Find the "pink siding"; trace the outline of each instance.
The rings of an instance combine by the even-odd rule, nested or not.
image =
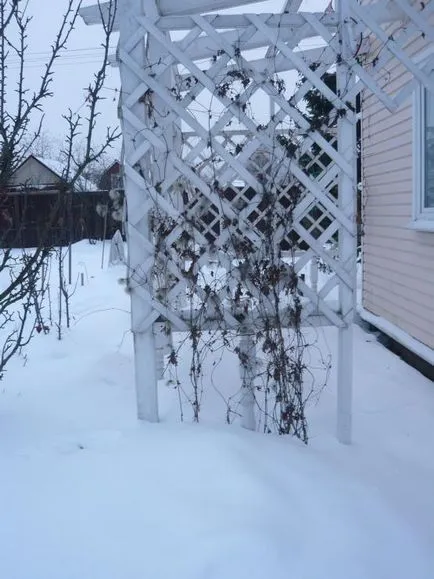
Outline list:
[[[363,248],[364,255],[363,272],[363,305],[365,309],[386,319],[429,347],[434,348],[434,233],[418,232],[408,228],[412,215],[413,183],[413,105],[411,100],[395,114],[389,113],[374,96],[370,95],[363,99],[362,120],[363,193],[363,215],[364,225]],[[405,80],[406,74],[402,67],[395,65],[393,86],[394,90]],[[421,47],[415,44],[413,48],[415,52]]]

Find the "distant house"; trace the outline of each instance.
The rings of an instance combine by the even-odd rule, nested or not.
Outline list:
[[[117,226],[113,221],[109,212],[105,215],[97,211],[98,207],[110,205],[109,190],[101,190],[93,183],[83,177],[79,177],[71,192],[66,188],[62,165],[56,161],[44,159],[30,155],[14,172],[0,202],[0,244],[4,247],[32,247],[41,245],[64,245],[84,238],[97,239],[112,235]]]
[[[397,345],[411,352],[430,365],[434,365],[434,95],[420,86],[412,100],[396,113],[389,113],[374,95],[365,96],[362,104],[363,226],[363,253],[362,302],[359,309],[362,318],[392,338]],[[395,89],[408,78],[403,67],[395,62],[394,77]],[[412,46],[413,53],[420,57],[428,47],[422,36]]]
[[[122,169],[120,162],[116,160],[105,170],[102,176],[99,181],[98,185],[99,189],[104,190],[123,190]]]
[[[123,180],[122,166],[120,162],[116,160],[106,169],[99,180],[98,185],[100,190],[108,191],[109,202],[107,206],[109,213],[110,223],[114,220],[116,229],[119,228],[124,236],[125,238],[125,234],[124,230],[127,216],[126,217],[125,194]]]

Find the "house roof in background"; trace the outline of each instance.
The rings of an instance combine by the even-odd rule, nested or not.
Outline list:
[[[21,162],[12,174],[12,179],[16,174],[31,159],[33,159],[51,173],[59,179],[63,179],[64,167],[62,163],[52,159],[48,159],[31,154]],[[80,177],[76,182],[74,190],[78,192],[87,192],[85,191],[94,192],[99,190],[95,183],[84,177]],[[55,182],[51,183],[47,182],[38,184],[31,183],[31,187],[37,189],[39,188],[46,189],[49,185],[51,189],[57,183]],[[14,189],[22,187],[27,184],[14,184]]]
[[[120,161],[116,159],[110,165],[105,171],[105,173],[109,172],[110,171],[117,165],[121,168],[121,163]]]
[[[64,171],[65,167],[62,163],[56,160],[39,157],[32,155],[29,157],[34,157],[35,159],[58,177],[63,179]],[[94,191],[98,190],[97,186],[93,182],[88,179],[84,177],[79,177],[77,181],[75,186],[75,190],[80,191]]]

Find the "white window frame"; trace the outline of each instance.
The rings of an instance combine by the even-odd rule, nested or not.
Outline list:
[[[413,161],[413,171],[414,175],[413,182],[413,210],[412,221],[410,225],[411,228],[420,231],[427,231],[434,232],[434,207],[430,208],[424,206],[425,192],[426,167],[425,158],[425,144],[426,100],[426,90],[421,84],[415,93],[414,105],[413,128],[414,132]]]

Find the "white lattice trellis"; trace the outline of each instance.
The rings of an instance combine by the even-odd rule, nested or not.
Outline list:
[[[118,21],[121,36],[117,55],[122,82],[121,115],[124,138],[124,171],[128,208],[129,286],[131,293],[139,417],[154,421],[158,419],[157,377],[158,351],[165,346],[155,328],[166,320],[174,331],[187,331],[195,321],[195,305],[209,301],[210,289],[198,279],[215,254],[226,271],[211,291],[220,304],[214,315],[209,314],[203,330],[221,325],[247,334],[264,322],[254,304],[261,290],[246,281],[235,247],[245,244],[260,256],[264,251],[264,236],[270,219],[264,190],[271,191],[277,218],[291,207],[291,223],[276,219],[272,235],[272,254],[264,256],[291,275],[320,259],[334,274],[319,290],[315,276],[299,283],[304,298],[303,319],[307,323],[329,324],[339,327],[338,435],[341,442],[351,441],[352,328],[356,283],[356,97],[363,88],[372,91],[390,111],[398,108],[420,82],[434,91],[434,80],[427,74],[433,58],[429,45],[434,41],[433,4],[398,0],[378,0],[364,7],[356,0],[341,0],[334,9],[319,13],[299,13],[300,1],[288,1],[283,14],[203,15],[206,10],[231,6],[227,1],[203,3],[187,0],[182,8],[166,1],[119,0]],[[307,118],[304,107],[305,96],[314,90],[333,106],[335,134],[326,135]],[[252,299],[248,310],[240,314],[230,296],[242,282]],[[408,81],[394,93],[393,73],[396,59],[408,69]],[[180,250],[187,233],[201,248],[194,262]],[[427,49],[414,58],[409,47],[420,36],[427,42]],[[300,43],[307,39],[320,37],[323,48],[302,51]],[[302,81],[290,90],[284,75],[294,70],[302,75]],[[329,70],[336,70],[336,91],[323,80]],[[87,7],[82,14],[88,22],[97,21],[95,7]],[[265,119],[252,112],[252,103],[269,108]],[[338,240],[338,256],[327,251],[327,245]],[[245,424],[251,425],[251,408],[246,405]],[[334,288],[339,287],[339,300],[329,300]],[[284,253],[290,251],[294,262],[289,267]],[[243,347],[252,347],[246,337]],[[235,0],[233,6],[247,3]]]

